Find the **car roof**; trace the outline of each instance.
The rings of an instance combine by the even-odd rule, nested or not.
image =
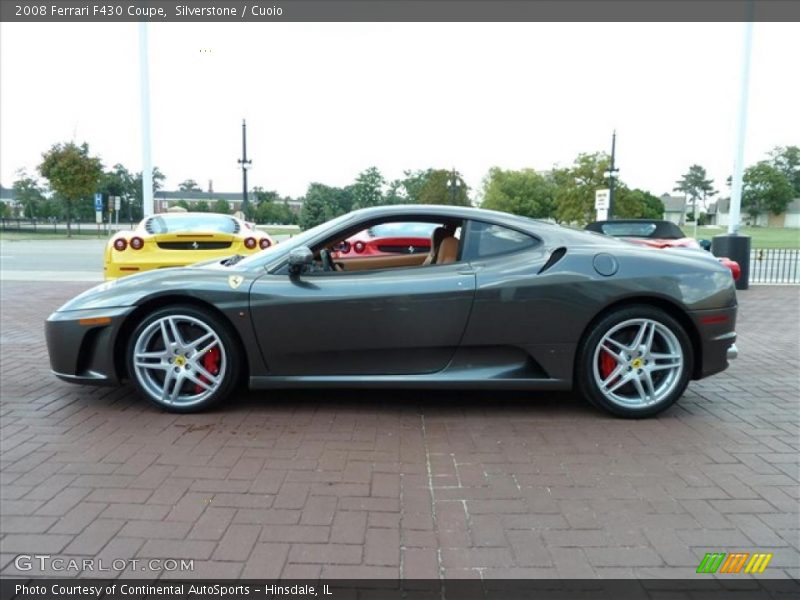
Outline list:
[[[549,223],[503,212],[467,206],[407,204],[400,204],[398,205],[387,205],[365,208],[356,210],[351,213],[359,219],[368,218],[378,218],[396,216],[416,216],[443,217],[478,220],[484,220],[501,224],[507,224],[518,227],[530,228],[534,224],[550,225]]]

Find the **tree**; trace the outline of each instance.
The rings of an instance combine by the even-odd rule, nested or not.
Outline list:
[[[460,173],[443,169],[429,170],[423,184],[419,190],[416,202],[422,204],[442,204],[462,206],[469,206],[468,188]]]
[[[344,188],[331,187],[318,183],[311,183],[308,188],[299,217],[300,228],[306,229],[315,226],[342,214],[349,212],[354,204],[352,187]]]
[[[551,176],[556,187],[556,207],[555,218],[559,222],[575,223],[581,225],[594,220],[595,212],[594,206],[596,190],[607,188],[609,182],[605,175],[610,163],[610,157],[605,152],[599,152],[592,154],[581,153],[570,168],[556,168],[552,170]]]
[[[133,189],[133,219],[141,219],[143,216],[142,210],[143,200],[143,183],[142,172],[137,172],[134,178]],[[154,194],[161,189],[166,178],[157,166],[154,166],[152,172],[152,186]]]
[[[200,200],[194,204],[194,211],[197,212],[209,212],[210,210],[208,203],[204,200]]]
[[[705,168],[695,164],[690,166],[688,171],[676,182],[676,186],[673,191],[679,191],[684,193],[690,200],[693,208],[693,219],[696,223],[695,216],[697,212],[697,204],[698,200],[702,200],[702,208],[705,209],[705,201],[707,197],[715,195],[717,192],[714,188],[712,179],[708,179]]]
[[[229,214],[231,210],[230,204],[227,200],[223,199],[218,199],[211,208],[211,212],[219,213],[224,214]]]
[[[767,161],[762,161],[746,169],[743,178],[742,204],[747,213],[755,220],[759,213],[767,211],[777,214],[783,213],[794,197],[794,189],[784,173]]]
[[[355,182],[352,187],[353,208],[357,209],[381,205],[384,203],[384,197],[383,190],[386,185],[384,177],[376,167],[370,167],[358,175]]]
[[[255,200],[251,216],[256,222],[261,224],[266,223],[291,224],[297,219],[288,204],[290,198],[283,198],[275,191],[267,191],[260,187],[254,187],[253,192]]]
[[[620,218],[637,219],[641,218],[658,220],[663,219],[664,211],[664,206],[662,200],[656,196],[650,193],[640,189],[629,190],[621,181],[615,193],[615,203],[614,216]]]
[[[203,191],[194,179],[188,179],[179,184],[179,190],[184,192],[189,191]]]
[[[416,171],[408,170],[404,171],[404,178],[391,182],[385,196],[385,200],[387,204],[401,204],[405,203],[414,204],[420,203],[420,197],[424,187],[434,170],[433,169],[417,170]]]
[[[97,191],[102,194],[105,202],[108,202],[111,196],[117,196],[121,198],[120,212],[127,217],[129,221],[133,221],[133,206],[138,203],[135,202],[136,191],[134,177],[122,164],[116,164],[112,169],[102,174]]]
[[[71,236],[70,223],[73,203],[83,198],[87,198],[96,191],[98,183],[102,174],[102,164],[99,158],[90,156],[88,144],[84,143],[79,146],[72,142],[62,144],[55,144],[46,152],[42,156],[43,160],[38,168],[41,175],[48,180],[50,188],[63,199],[66,207],[67,233]]]
[[[180,207],[188,211],[192,210],[188,202],[187,201],[183,199],[179,199],[175,204],[175,206]]]
[[[12,215],[12,211],[9,203],[5,202],[0,202],[0,217],[5,218],[10,218]]]
[[[22,205],[22,216],[28,218],[43,217],[40,213],[40,207],[45,201],[44,191],[36,178],[30,177],[24,169],[17,170],[18,179],[13,183],[12,187],[15,201]]]
[[[800,197],[800,147],[796,146],[789,146],[785,147],[776,147],[770,154],[772,165],[782,172],[792,186],[795,197]]]
[[[553,216],[555,212],[555,200],[556,186],[552,179],[541,174],[532,169],[524,169],[519,171],[503,170],[494,166],[483,180],[483,198],[482,207],[534,218],[548,218]]]

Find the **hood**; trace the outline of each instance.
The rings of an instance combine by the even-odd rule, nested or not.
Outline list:
[[[56,312],[105,308],[135,306],[151,298],[192,290],[217,290],[229,293],[233,286],[229,284],[230,276],[236,276],[243,279],[235,288],[246,292],[249,288],[249,284],[259,273],[254,273],[250,270],[240,268],[236,265],[229,267],[222,265],[220,258],[186,267],[153,270],[135,274],[100,284],[85,291],[58,308]]]

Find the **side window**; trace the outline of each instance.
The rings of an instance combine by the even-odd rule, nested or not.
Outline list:
[[[467,260],[479,258],[485,258],[527,250],[536,246],[539,242],[536,238],[512,229],[498,225],[470,220],[467,239],[467,246],[464,256]]]

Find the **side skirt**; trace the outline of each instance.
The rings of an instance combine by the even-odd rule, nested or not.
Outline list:
[[[572,386],[570,381],[558,379],[530,379],[508,378],[477,379],[461,378],[449,378],[445,376],[429,375],[351,376],[254,376],[249,378],[249,388],[255,390],[286,388],[349,388],[358,387],[377,388],[428,389],[497,389],[520,390],[569,390]]]

